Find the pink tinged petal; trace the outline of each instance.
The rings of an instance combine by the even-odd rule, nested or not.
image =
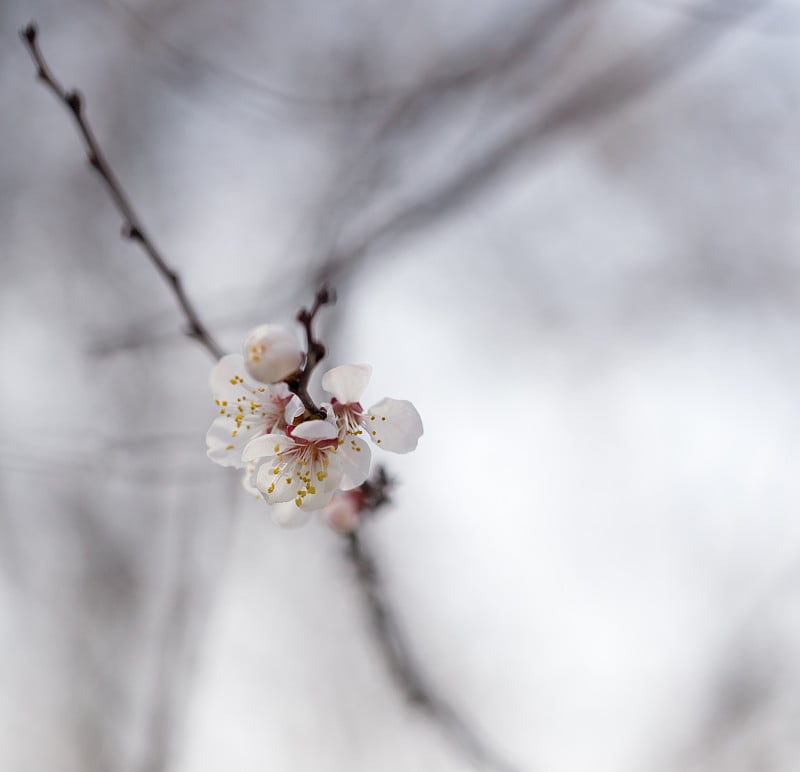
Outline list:
[[[370,364],[341,365],[328,371],[323,376],[321,382],[322,388],[332,394],[339,402],[346,404],[358,402],[366,389],[372,373],[372,368]]]
[[[272,458],[295,447],[295,443],[290,438],[285,435],[279,434],[270,434],[257,437],[249,442],[245,447],[242,453],[242,461],[247,462]]]
[[[341,533],[351,533],[357,529],[364,503],[363,494],[359,491],[338,491],[333,497],[322,513],[327,523],[334,529]]]
[[[271,394],[281,399],[288,399],[292,397],[292,393],[285,382],[278,382],[270,385],[269,389]]]
[[[244,423],[240,427],[231,419],[224,416],[219,416],[212,423],[206,435],[207,455],[213,461],[223,466],[230,466],[241,468],[244,464],[242,457],[243,450],[252,439],[258,428],[251,424],[249,430]]]
[[[316,442],[333,439],[338,437],[338,431],[335,425],[326,420],[309,420],[297,426],[292,429],[292,436],[298,438],[311,442]]]
[[[341,463],[343,474],[340,486],[344,491],[357,487],[365,481],[369,473],[371,460],[371,452],[369,446],[359,437],[345,436],[342,443],[339,447],[338,453]]]
[[[363,424],[367,434],[378,447],[396,453],[408,453],[416,448],[418,440],[423,435],[423,425],[418,412],[410,401],[386,398],[372,406],[364,417]]]

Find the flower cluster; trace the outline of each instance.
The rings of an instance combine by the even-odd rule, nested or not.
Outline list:
[[[333,526],[346,530],[341,503],[358,500],[358,492],[342,497],[343,492],[356,491],[365,481],[370,473],[371,445],[400,454],[414,450],[424,429],[418,412],[409,401],[384,398],[366,410],[361,402],[373,369],[368,365],[343,365],[327,371],[322,378],[322,387],[331,397],[318,408],[300,397],[308,394],[297,385],[306,383],[315,362],[309,362],[290,330],[274,325],[261,325],[247,336],[241,353],[224,356],[213,368],[209,384],[219,412],[207,434],[208,457],[220,465],[244,469],[244,487],[272,505],[274,519],[283,524],[295,523],[298,515],[331,506]],[[349,514],[349,523],[354,523],[358,511]]]

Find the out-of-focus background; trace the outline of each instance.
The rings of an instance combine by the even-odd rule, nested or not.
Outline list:
[[[39,84],[16,31],[35,17],[45,55],[66,86],[82,88],[97,135],[146,223],[213,329],[231,352],[256,322],[290,320],[325,276],[338,288],[339,303],[320,317],[332,364],[368,361],[376,368],[367,398],[411,398],[427,427],[416,454],[382,459],[400,482],[393,507],[363,531],[425,677],[515,769],[554,772],[796,772],[800,767],[800,276],[800,6],[790,0],[507,0],[481,3],[231,0],[5,0],[0,7],[0,353],[0,769],[16,772],[193,772],[468,770],[472,767],[434,724],[407,704],[383,666],[340,538],[317,519],[303,529],[281,530],[231,473],[206,460],[203,437],[212,416],[206,353],[184,337],[173,298],[137,248],[119,238],[120,218],[87,164],[68,114]]]

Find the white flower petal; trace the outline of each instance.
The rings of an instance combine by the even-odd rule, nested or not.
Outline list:
[[[285,502],[270,506],[270,514],[273,522],[282,527],[287,527],[291,528],[305,525],[311,517],[311,513],[298,507],[292,502]]]
[[[282,453],[294,446],[293,440],[285,435],[279,434],[270,434],[257,437],[249,442],[242,451],[242,459],[245,463],[262,459],[275,457],[278,453]]]
[[[211,370],[210,385],[220,417],[227,417],[240,428],[245,425],[265,425],[274,418],[275,404],[272,398],[273,392],[270,386],[255,383],[246,377],[241,356],[237,355],[226,355]]]
[[[410,401],[386,398],[372,406],[364,417],[363,424],[370,439],[383,449],[398,453],[407,453],[415,449],[419,438],[423,433],[423,425],[418,412]]]
[[[275,396],[281,398],[291,398],[292,394],[288,386],[285,382],[277,382],[269,385],[271,393]]]
[[[297,395],[292,395],[284,410],[284,420],[286,424],[291,425],[297,417],[303,414],[305,409],[303,403]]]
[[[338,431],[335,425],[329,421],[325,420],[309,420],[297,426],[292,429],[292,436],[311,442],[334,439],[338,436]]]
[[[275,466],[268,460],[259,467],[256,478],[256,486],[270,504],[287,502],[295,499],[298,482],[294,473],[294,468],[290,465]],[[275,469],[279,470],[276,474]]]
[[[344,437],[338,451],[343,472],[340,488],[347,490],[354,488],[362,484],[369,474],[371,461],[371,452],[369,446],[359,437],[349,435]]]
[[[295,500],[296,505],[307,511],[313,511],[323,508],[329,501],[341,483],[342,475],[342,465],[339,453],[331,451],[326,454],[324,460],[316,460],[310,469],[306,468],[308,473],[307,477],[310,481],[298,486],[297,498]]]
[[[368,364],[355,364],[335,367],[324,374],[321,381],[322,388],[329,392],[340,402],[344,404],[359,402],[369,382],[372,372],[372,367]]]
[[[251,394],[258,384],[254,383],[247,375],[242,356],[237,354],[230,354],[221,358],[212,368],[209,381],[210,388],[213,395],[218,398],[228,398],[232,395],[237,396],[243,393]]]
[[[341,471],[333,477],[328,477],[325,482],[315,485],[315,494],[309,494],[301,498],[299,504],[295,503],[298,507],[306,511],[315,511],[324,508],[330,501],[338,487],[341,476]]]
[[[223,466],[232,466],[240,469],[244,464],[242,457],[243,449],[253,438],[254,433],[259,429],[252,424],[243,424],[239,427],[234,420],[225,416],[218,416],[212,423],[206,435],[207,455],[211,460]]]
[[[245,468],[241,480],[243,488],[251,495],[258,499],[263,499],[263,495],[258,489],[255,484],[255,474],[258,467],[256,462],[249,462]]]

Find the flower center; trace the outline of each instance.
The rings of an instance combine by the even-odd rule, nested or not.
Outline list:
[[[335,414],[346,434],[351,435],[359,435],[363,434],[362,426],[364,409],[360,402],[349,403],[343,404],[334,398],[331,403]]]

